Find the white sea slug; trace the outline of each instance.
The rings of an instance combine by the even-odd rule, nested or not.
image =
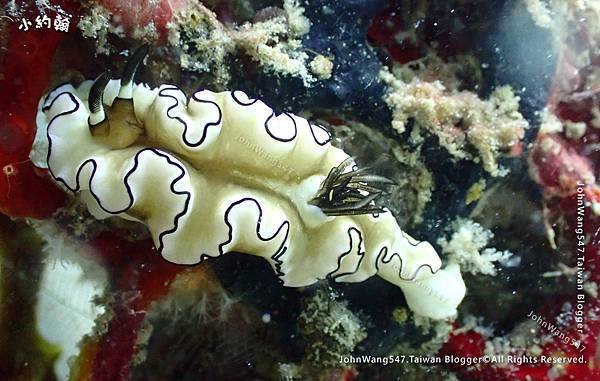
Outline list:
[[[250,98],[241,91],[215,93],[201,88],[188,99],[178,86],[167,84],[153,90],[144,84],[134,84],[133,77],[148,48],[141,48],[131,57],[120,80],[110,80],[106,74],[75,87],[70,84],[61,85],[41,99],[37,116],[38,129],[31,156],[36,165],[48,168],[54,179],[79,196],[97,219],[117,216],[146,224],[160,254],[169,262],[190,265],[231,252],[242,252],[266,258],[284,286],[301,287],[326,279],[347,282],[360,282],[376,274],[402,288],[409,306],[418,314],[434,318],[445,318],[453,315],[466,290],[457,265],[452,264],[441,270],[441,260],[429,243],[416,241],[400,229],[393,215],[373,202],[381,192],[378,187],[387,180],[357,168],[350,155],[330,144],[331,137],[326,129],[290,113],[277,114],[260,100]]]

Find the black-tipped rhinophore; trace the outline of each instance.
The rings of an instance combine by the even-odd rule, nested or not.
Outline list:
[[[121,79],[121,86],[125,86],[129,84],[133,79],[135,75],[140,64],[148,53],[149,47],[146,43],[137,49],[128,61],[123,71]]]
[[[317,194],[309,203],[320,207],[325,214],[332,216],[378,213],[384,212],[383,208],[371,203],[384,192],[377,185],[390,185],[395,183],[384,177],[366,174],[367,168],[355,169],[344,173],[347,167],[351,165],[354,160],[351,156],[336,167],[332,168],[326,179],[323,181]]]
[[[91,113],[94,114],[100,112],[102,108],[103,97],[104,91],[110,79],[108,72],[104,72],[99,76],[97,77],[92,86],[90,90],[88,101],[88,105]]]

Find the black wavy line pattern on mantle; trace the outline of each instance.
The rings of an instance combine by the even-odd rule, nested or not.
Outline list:
[[[425,267],[429,268],[430,273],[433,274],[437,273],[441,268],[434,271],[431,265],[425,263],[421,265],[416,269],[411,277],[407,278],[403,278],[401,274],[403,269],[404,265],[402,258],[399,253],[393,252],[387,260],[381,258],[386,256],[389,250],[387,246],[383,246],[380,250],[376,258],[375,265],[377,272],[379,272],[379,266],[380,258],[382,263],[387,264],[391,262],[395,256],[400,260],[400,265],[399,269],[398,276],[401,280],[407,281],[414,282],[420,270]],[[415,246],[419,245],[413,245],[409,240],[409,244]],[[421,241],[419,244],[423,242]]]
[[[47,111],[50,107],[50,106],[45,104],[47,103],[51,95],[61,87],[68,85],[70,85],[73,87],[70,82],[63,82],[59,84],[47,93],[42,104],[47,106],[42,106],[42,111]]]
[[[312,121],[307,120],[311,134],[316,143],[321,146],[324,146],[332,140],[332,135],[329,130],[318,124],[310,122]],[[326,140],[320,142],[317,138],[315,133],[314,130],[315,127],[320,129],[326,133],[328,137]]]
[[[183,210],[175,216],[172,228],[159,233],[159,246],[157,250],[161,256],[164,248],[164,237],[178,230],[180,218],[188,213],[191,196],[190,192],[184,191],[182,192],[175,190],[175,185],[185,174],[185,169],[177,163],[171,160],[165,153],[153,148],[143,148],[134,155],[134,166],[128,171],[123,180],[129,199],[128,205],[124,208],[117,210],[106,209],[102,204],[99,197],[95,194],[91,185],[99,164],[93,159],[88,159],[80,165],[75,176],[76,185],[72,187],[61,177],[54,173],[50,164],[52,149],[52,139],[50,133],[54,123],[59,117],[77,112],[80,108],[80,104],[71,92],[64,92],[57,95],[43,110],[51,109],[55,101],[62,96],[68,96],[73,103],[74,107],[54,116],[47,126],[48,151],[46,159],[49,171],[55,180],[61,183],[69,190],[74,193],[80,191],[81,187],[79,180],[81,172],[89,162],[93,167],[88,184],[90,192],[101,209],[110,214],[117,215],[130,209],[134,202],[133,194],[128,181],[129,177],[135,172],[139,165],[139,156],[144,152],[149,151],[167,160],[169,164],[176,166],[182,172],[170,183],[170,189],[173,194],[185,195],[186,199]],[[263,237],[260,233],[260,226],[263,214],[262,206],[255,198],[244,198],[231,204],[225,212],[224,221],[229,228],[227,240],[218,246],[219,256],[224,254],[223,247],[232,241],[233,233],[233,227],[229,220],[229,214],[234,207],[246,201],[253,201],[258,208],[259,212],[256,229],[256,235],[261,241],[266,242],[276,238],[282,229],[286,228],[282,243],[271,257],[275,265],[275,271],[278,278],[278,282],[283,284],[282,278],[285,274],[280,270],[283,263],[280,258],[287,250],[286,244],[289,233],[289,221],[284,221],[272,237]],[[205,259],[214,257],[206,254],[201,254],[199,263]],[[178,265],[183,265],[171,261],[163,256],[166,261]]]
[[[338,257],[337,266],[334,270],[327,274],[326,278],[336,280],[341,277],[354,274],[359,270],[366,253],[365,251],[361,251],[361,247],[363,243],[363,239],[361,231],[354,227],[349,227],[347,232],[349,239],[349,249]],[[341,269],[342,263],[343,258],[351,254],[353,248],[353,244],[352,231],[358,233],[359,238],[357,255],[361,256],[358,263],[353,271],[333,275]]]
[[[75,104],[75,108],[66,112],[60,113],[53,118],[48,125],[47,135],[49,146],[47,161],[50,172],[55,180],[63,184],[66,188],[75,193],[80,190],[79,177],[81,172],[88,163],[92,163],[93,169],[90,177],[89,184],[90,192],[102,210],[110,214],[116,215],[124,212],[131,208],[134,202],[133,194],[130,186],[127,180],[132,173],[136,170],[139,164],[139,156],[142,152],[151,151],[164,158],[171,164],[176,166],[181,170],[181,174],[171,183],[170,188],[174,194],[186,194],[186,200],[184,210],[175,217],[174,227],[159,234],[159,246],[157,250],[161,255],[164,247],[163,239],[165,235],[169,234],[175,231],[179,228],[178,224],[180,217],[187,213],[191,196],[188,192],[177,192],[174,188],[175,183],[179,181],[185,174],[185,170],[176,163],[170,160],[170,158],[155,149],[149,148],[144,149],[137,152],[134,158],[134,167],[128,172],[124,178],[124,182],[129,199],[128,205],[122,209],[114,211],[105,208],[102,204],[99,197],[94,193],[91,185],[93,177],[97,170],[97,162],[92,159],[87,160],[79,166],[76,176],[76,186],[72,187],[62,178],[55,175],[49,164],[52,150],[52,140],[49,133],[52,124],[56,118],[75,112],[79,109],[79,103],[70,92],[64,92],[57,95],[48,106],[44,107],[44,111],[50,109],[58,98],[64,95],[69,95],[71,101]],[[185,137],[187,129],[187,124],[178,117],[172,117],[168,112],[179,104],[178,99],[171,95],[161,93],[166,90],[176,90],[181,91],[177,86],[173,85],[174,86],[161,89],[158,96],[167,97],[172,99],[176,102],[168,108],[166,113],[169,118],[177,120],[184,125],[184,133],[182,137],[186,143],[191,146],[199,146],[205,138],[206,134],[206,130],[209,124],[206,125],[201,141],[196,145],[189,143]],[[277,274],[280,278],[285,275],[280,270],[282,262],[278,260],[280,256],[284,254],[287,248],[282,245],[271,257],[277,265]],[[226,212],[225,221],[229,228],[229,236],[228,240],[219,245],[219,255],[223,255],[222,247],[231,241],[232,237],[232,227],[228,220],[228,215],[232,208],[243,200],[231,205]],[[260,216],[257,227],[257,235],[260,240],[267,241],[273,238],[265,239],[261,237],[259,232],[260,226],[260,219],[262,216],[262,209],[257,201],[253,199],[260,210]],[[220,123],[222,116],[221,111],[216,103],[209,101],[204,102],[214,103],[219,111],[219,120],[214,124],[217,125]],[[213,257],[205,254],[201,254],[201,260]],[[197,98],[194,93],[193,98],[198,101],[203,101]],[[284,244],[289,232],[288,228],[284,242]],[[257,101],[255,100],[247,105],[253,104]],[[278,229],[277,235],[283,226]],[[289,226],[289,221],[284,222]],[[166,261],[172,262],[165,258]]]
[[[363,260],[367,253],[359,250],[363,242],[363,237],[361,231],[354,227],[350,227],[347,231],[349,239],[349,249],[338,257],[337,268],[327,274],[326,279],[332,279],[336,281],[340,277],[352,275],[359,271]],[[385,256],[389,250],[387,246],[382,247],[375,260],[375,266],[378,273],[379,269],[379,261],[385,264],[390,263],[396,255],[400,261],[400,265],[398,277],[402,280],[409,281],[414,281],[422,267],[428,267],[431,273],[431,274],[436,274],[439,270],[434,271],[431,265],[427,264],[423,264],[419,266],[411,277],[407,278],[403,278],[401,275],[402,269],[404,265],[402,258],[398,253],[393,253],[386,261],[381,256]],[[358,254],[360,258],[356,267],[353,271],[343,273],[335,275],[334,274],[341,269],[343,258],[352,253],[353,241],[351,231],[355,231],[359,235],[358,250]],[[414,247],[416,247],[425,242],[424,241],[420,241],[415,244],[409,240],[401,229],[401,235],[408,243]]]
[[[289,142],[295,140],[297,136],[297,126],[295,121],[293,117],[289,114],[285,112],[277,116],[274,110],[271,115],[266,119],[264,123],[264,127],[269,136],[275,140],[282,142]],[[277,122],[277,118],[282,115],[284,115],[292,121],[294,128],[294,135],[290,138],[284,138],[276,135],[271,131],[271,127],[269,127],[269,123],[273,118]]]
[[[238,90],[234,90],[230,92],[230,94],[233,100],[238,104],[242,106],[249,106],[254,105],[257,101],[258,103],[258,99],[254,99],[249,97],[246,95],[246,97],[251,101],[247,103],[242,102],[235,94],[236,92],[240,92],[243,93],[243,92]]]
[[[188,141],[187,137],[188,127],[187,123],[179,117],[170,115],[171,110],[179,105],[179,100],[175,96],[167,94],[163,94],[164,91],[173,90],[183,92],[180,88],[175,85],[169,85],[173,87],[166,87],[160,90],[158,96],[165,98],[171,98],[176,102],[166,109],[166,114],[169,119],[176,120],[183,125],[183,130],[181,137],[185,144],[191,148],[195,148],[201,145],[205,140],[207,136],[209,127],[215,126],[215,127],[222,123],[222,112],[219,106],[214,102],[200,99],[196,97],[197,92],[193,94],[191,99],[203,103],[208,103],[214,105],[218,111],[218,120],[215,122],[209,122],[204,125],[202,135],[199,141],[195,142]]]
[[[75,175],[75,186],[71,187],[63,178],[55,174],[50,164],[53,143],[50,134],[51,129],[55,120],[59,117],[74,113],[80,108],[79,103],[73,94],[69,92],[63,92],[56,96],[48,106],[43,109],[47,110],[51,109],[55,101],[60,97],[67,94],[76,106],[72,109],[58,114],[52,118],[47,127],[48,151],[46,159],[49,171],[52,176],[56,181],[61,183],[73,193],[79,192],[81,188],[79,180],[81,172],[90,162],[93,168],[89,180],[88,185],[91,195],[93,196],[100,208],[109,214],[116,215],[123,213],[130,209],[134,203],[134,199],[132,191],[128,181],[129,177],[135,172],[139,165],[139,156],[143,153],[148,151],[167,160],[167,163],[178,168],[182,172],[170,183],[170,190],[177,195],[185,195],[186,199],[183,210],[174,217],[173,228],[164,231],[159,234],[159,246],[157,250],[162,256],[163,244],[163,237],[174,232],[179,228],[179,219],[188,212],[191,195],[188,191],[175,191],[175,185],[185,174],[185,169],[163,152],[153,148],[145,148],[138,151],[134,157],[134,165],[126,174],[123,180],[129,199],[128,205],[120,210],[109,210],[103,206],[98,195],[94,191],[92,185],[92,181],[99,165],[94,159],[89,159],[80,164]]]
[[[279,283],[283,284],[283,278],[285,275],[281,269],[283,262],[279,259],[287,250],[286,244],[288,237],[290,224],[288,220],[286,220],[280,225],[275,233],[270,237],[263,237],[260,233],[261,222],[263,217],[263,210],[260,204],[256,199],[249,197],[245,197],[238,200],[229,205],[224,215],[224,220],[229,229],[228,235],[228,239],[224,242],[218,248],[220,255],[224,255],[223,248],[233,240],[233,227],[229,221],[229,215],[234,207],[245,202],[253,202],[256,206],[258,208],[259,214],[257,221],[255,232],[257,237],[263,242],[267,242],[271,241],[277,237],[281,231],[281,230],[285,228],[285,235],[283,238],[282,243],[272,256],[270,257],[273,261],[275,265],[275,270]]]
[[[298,127],[294,118],[289,112],[284,112],[278,115],[276,113],[271,107],[265,104],[272,112],[267,118],[264,123],[265,129],[269,136],[274,139],[281,142],[289,142],[294,140],[297,136],[298,131]],[[271,132],[268,126],[269,120],[283,114],[289,117],[292,121],[294,125],[295,132],[293,137],[288,139],[279,138],[272,133]],[[327,129],[320,125],[311,123],[310,121],[305,119],[307,122],[308,128],[315,143],[320,146],[324,146],[332,140],[332,135]],[[234,94],[242,91],[236,90],[230,92],[231,97],[238,105],[243,106],[251,106],[258,102],[258,99],[248,98],[252,100],[247,103],[243,102]],[[325,141],[319,141],[316,136],[314,129],[315,127],[320,129],[327,133],[328,137]],[[305,118],[297,117],[303,119]]]

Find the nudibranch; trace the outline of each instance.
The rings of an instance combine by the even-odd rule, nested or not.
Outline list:
[[[54,180],[80,197],[93,216],[100,219],[115,216],[146,224],[162,258],[177,264],[190,265],[231,252],[247,253],[265,258],[270,263],[282,284],[292,287],[306,286],[324,279],[346,282],[360,282],[376,274],[403,289],[409,307],[420,315],[436,318],[452,317],[465,293],[465,286],[456,263],[441,269],[441,260],[429,242],[419,242],[401,230],[392,213],[373,203],[388,180],[359,169],[350,155],[331,145],[331,135],[324,127],[290,113],[277,113],[264,103],[239,91],[212,92],[204,89],[196,90],[189,99],[176,85],[168,84],[155,88],[133,82],[135,72],[148,51],[144,46],[134,53],[125,68],[120,81],[102,73],[95,81],[85,81],[76,87],[71,84],[60,85],[41,99],[36,121],[38,128],[31,155],[34,164],[48,169]]]

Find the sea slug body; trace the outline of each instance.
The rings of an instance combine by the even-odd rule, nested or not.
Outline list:
[[[67,83],[57,87],[40,100],[37,118],[38,129],[31,156],[36,165],[48,168],[54,179],[79,196],[94,216],[100,219],[115,216],[145,224],[151,233],[158,251],[167,261],[188,266],[231,252],[249,253],[267,259],[283,284],[292,287],[306,286],[323,279],[347,282],[360,282],[376,274],[402,288],[408,304],[416,313],[434,318],[453,316],[466,290],[457,264],[441,269],[441,261],[430,243],[417,241],[401,230],[392,214],[372,202],[380,194],[376,185],[386,180],[359,170],[349,155],[330,144],[331,137],[325,128],[290,113],[277,114],[266,104],[239,91],[215,93],[201,88],[188,97],[176,86],[167,84],[154,89],[132,81],[137,66],[145,54],[137,52],[119,80],[101,76],[95,81],[85,81],[77,87]]]

